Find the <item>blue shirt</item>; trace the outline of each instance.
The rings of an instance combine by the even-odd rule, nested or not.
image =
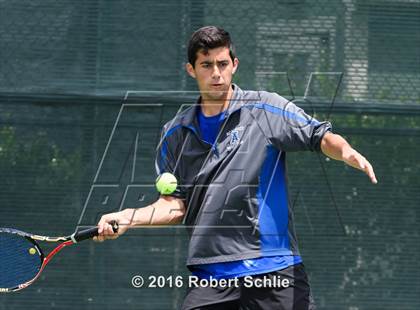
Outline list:
[[[196,276],[203,279],[209,279],[210,277],[218,279],[223,279],[261,274],[283,269],[302,262],[301,256],[296,255],[285,255],[281,256],[269,256],[243,260],[221,263],[205,264],[194,266],[193,273]],[[199,105],[197,115],[202,139],[208,143],[213,145],[215,142],[220,128],[224,120],[224,112],[208,117],[203,114],[200,106]]]
[[[213,145],[217,137],[220,128],[223,122],[225,113],[223,112],[213,116],[205,116],[202,112],[200,105],[198,108],[198,120],[202,139],[208,143]]]

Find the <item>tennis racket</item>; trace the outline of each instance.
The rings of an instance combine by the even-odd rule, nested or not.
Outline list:
[[[46,266],[56,254],[66,247],[98,235],[98,227],[92,228],[76,232],[69,236],[53,237],[34,235],[14,229],[8,228],[0,228],[0,293],[5,293],[18,291],[27,287],[33,283],[40,275]],[[61,242],[46,257],[37,241],[54,242]],[[112,222],[114,232],[118,232],[118,223]]]

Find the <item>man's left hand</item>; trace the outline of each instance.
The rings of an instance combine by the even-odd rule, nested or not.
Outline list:
[[[370,178],[372,183],[377,184],[378,182],[377,180],[372,166],[367,159],[358,152],[352,148],[351,147],[347,147],[343,149],[342,158],[345,163],[355,168],[365,172],[369,177]]]

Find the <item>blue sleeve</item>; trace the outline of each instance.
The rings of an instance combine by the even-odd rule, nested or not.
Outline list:
[[[178,185],[176,190],[170,195],[180,199],[186,199],[186,194],[183,188],[182,182],[182,178],[178,164],[175,150],[176,149],[174,143],[176,143],[173,133],[180,127],[176,127],[169,129],[171,130],[166,130],[166,126],[164,126],[159,143],[157,147],[156,153],[155,166],[157,175],[164,174],[162,173],[168,172],[174,175],[177,179]]]

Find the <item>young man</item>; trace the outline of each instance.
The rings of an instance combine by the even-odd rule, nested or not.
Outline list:
[[[183,304],[182,309],[314,309],[307,278],[297,246],[288,197],[285,161],[286,152],[304,150],[321,151],[326,155],[365,172],[373,183],[377,183],[372,165],[340,136],[332,133],[330,123],[312,119],[292,103],[274,93],[250,91],[244,91],[232,83],[232,77],[238,67],[239,62],[235,55],[229,34],[223,29],[211,26],[198,29],[189,41],[187,73],[197,81],[201,95],[196,106],[186,109],[165,125],[156,161],[158,173],[169,172],[177,177],[179,186],[171,196],[162,196],[152,205],[138,209],[126,209],[120,212],[104,215],[99,222],[99,241],[116,238],[134,225],[154,225],[184,222],[188,226],[191,238],[189,244],[187,266],[197,276],[204,279],[238,279],[229,285],[214,287],[190,287]],[[110,221],[116,221],[121,225],[118,234],[114,233]],[[275,282],[286,278],[287,282]]]

